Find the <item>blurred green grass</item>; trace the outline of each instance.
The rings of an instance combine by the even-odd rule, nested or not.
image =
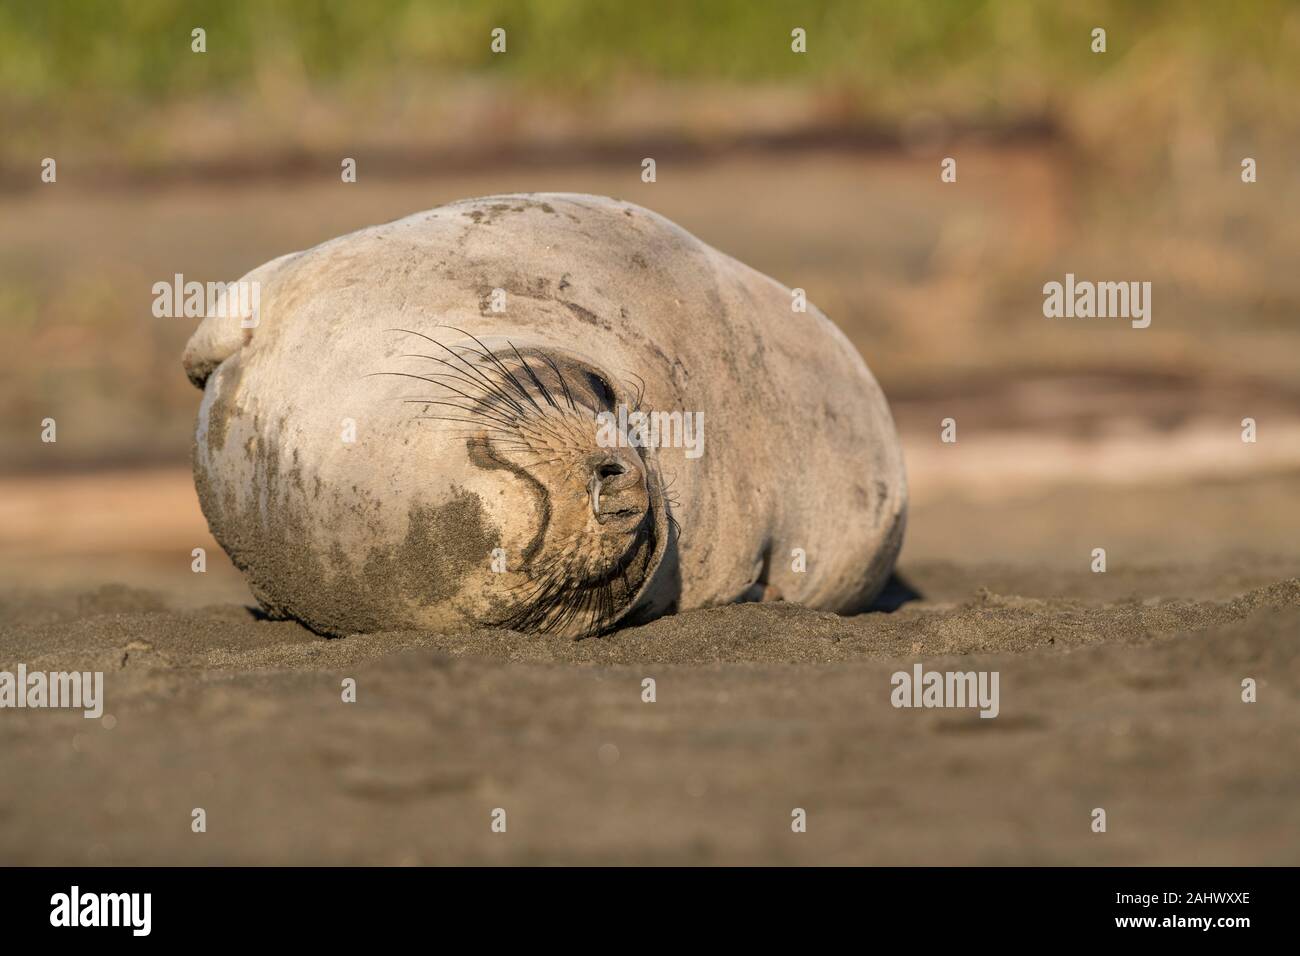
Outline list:
[[[120,168],[150,170],[234,156],[332,155],[343,144],[385,144],[396,149],[553,138],[587,142],[648,131],[699,139],[763,125],[784,130],[803,124],[902,130],[940,118],[993,129],[1048,119],[1109,176],[1151,177],[1170,164],[1165,145],[1212,140],[1219,146],[1300,139],[1300,10],[1294,0],[1244,0],[1232,3],[1011,0],[926,0],[919,2],[729,0],[616,3],[603,0],[286,0],[282,2],[145,0],[117,5],[94,0],[0,1],[0,168],[23,166],[59,146],[82,161],[104,158]],[[789,36],[796,25],[807,30],[808,54],[792,54]],[[491,53],[491,30],[507,29],[507,54]],[[1107,29],[1106,55],[1091,53],[1091,30]],[[207,53],[191,53],[191,29],[205,28]]]
[[[1160,37],[1143,55],[1195,58],[1213,76],[1247,63],[1263,66],[1280,80],[1300,77],[1295,31],[1285,29],[1296,4],[1279,0],[1226,3],[1150,2],[990,2],[986,0],[931,0],[927,2],[824,0],[796,4],[761,0],[658,0],[652,3],[615,3],[599,0],[367,0],[286,0],[282,2],[142,0],[114,5],[96,0],[8,1],[0,4],[0,86],[4,100],[58,111],[117,97],[151,104],[198,94],[255,93],[267,73],[298,72],[307,83],[362,91],[399,75],[434,76],[489,72],[519,83],[559,90],[594,89],[636,78],[749,82],[798,79],[839,84],[868,96],[952,86],[957,77],[969,97],[1016,100],[1016,81],[1032,75],[1035,90],[1063,91],[1101,67],[1088,45],[1093,26],[1107,28],[1110,58],[1132,55],[1141,37]],[[790,30],[797,25],[808,30],[808,56],[790,56]],[[508,56],[493,56],[488,33],[499,25],[509,32]],[[190,51],[190,30],[198,25],[207,31],[208,55],[196,58]]]

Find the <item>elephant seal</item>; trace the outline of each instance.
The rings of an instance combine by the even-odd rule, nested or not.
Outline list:
[[[294,618],[323,634],[496,626],[579,637],[675,611],[775,597],[838,613],[862,610],[885,582],[901,545],[907,499],[901,450],[883,393],[851,343],[816,307],[794,311],[791,291],[640,206],[585,194],[528,194],[464,200],[357,232],[272,261],[243,277],[255,303],[204,318],[186,347],[183,367],[202,392],[194,446],[195,487],[211,529],[271,616]]]

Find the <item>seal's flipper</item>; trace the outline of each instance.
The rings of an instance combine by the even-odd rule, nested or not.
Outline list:
[[[181,360],[188,378],[197,387],[203,390],[209,377],[219,364],[237,352],[250,341],[261,319],[260,310],[262,285],[270,280],[281,264],[300,254],[292,253],[271,261],[248,273],[235,283],[230,283],[217,301],[217,314],[206,315],[188,342]]]

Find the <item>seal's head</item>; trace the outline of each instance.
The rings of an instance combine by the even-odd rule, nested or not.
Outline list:
[[[607,372],[570,352],[548,348],[518,347],[508,342],[489,345],[465,332],[463,341],[449,345],[417,332],[424,348],[402,357],[424,363],[419,370],[383,373],[427,382],[431,393],[404,401],[421,407],[416,417],[453,425],[473,466],[494,473],[511,499],[529,502],[510,522],[521,535],[504,528],[504,538],[520,541],[515,567],[498,568],[502,585],[483,624],[576,636],[598,633],[612,626],[636,606],[669,545],[672,518],[652,448],[644,448],[627,430],[628,411],[638,404]]]

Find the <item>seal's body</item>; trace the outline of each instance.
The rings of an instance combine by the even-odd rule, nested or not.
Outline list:
[[[187,346],[184,366],[203,391],[194,452],[195,483],[210,527],[270,614],[295,617],[322,633],[499,626],[580,636],[672,611],[773,596],[840,613],[862,609],[886,580],[901,544],[906,498],[901,451],[884,396],[855,349],[816,307],[795,312],[790,291],[639,206],[592,196],[537,194],[467,200],[360,231],[269,263],[244,278],[259,285],[257,315],[206,318]],[[637,426],[639,413],[659,416],[657,435]]]

